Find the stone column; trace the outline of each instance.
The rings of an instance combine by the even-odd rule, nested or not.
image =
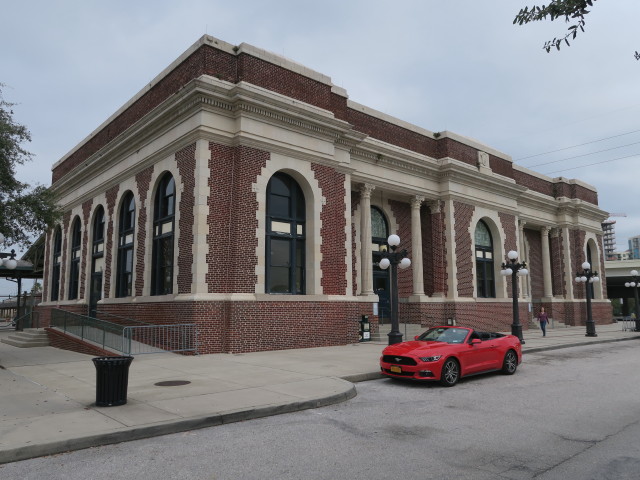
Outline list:
[[[411,231],[412,253],[411,264],[413,275],[413,295],[424,296],[423,256],[422,247],[422,230],[420,214],[420,208],[425,197],[415,195],[411,200]]]
[[[360,189],[361,225],[360,231],[361,269],[361,295],[373,295],[373,266],[371,244],[371,193],[376,187],[370,184],[364,184]]]
[[[544,299],[548,299],[553,296],[550,253],[549,246],[549,239],[550,227],[544,226],[541,230],[542,263],[543,283]]]

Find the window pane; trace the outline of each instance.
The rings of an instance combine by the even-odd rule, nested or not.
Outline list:
[[[271,267],[270,272],[271,279],[271,284],[270,293],[290,293],[289,284],[289,269],[285,267]]]
[[[270,263],[272,267],[281,266],[289,268],[290,264],[290,250],[289,252],[290,241],[282,239],[271,239],[271,261]]]
[[[475,231],[475,240],[476,246],[492,247],[492,242],[490,233],[484,222],[480,221],[477,225]]]
[[[271,224],[271,231],[274,232],[280,233],[291,234],[291,224],[286,222],[272,221]]]
[[[289,218],[290,216],[290,198],[286,197],[271,195],[269,199],[269,215],[278,217]]]
[[[381,211],[375,207],[371,207],[371,219],[372,237],[378,238],[382,238],[386,240],[388,236],[388,230],[386,221]]]
[[[291,195],[289,187],[286,182],[286,178],[281,175],[276,174],[270,179],[269,184],[270,190],[272,194],[288,197]]]

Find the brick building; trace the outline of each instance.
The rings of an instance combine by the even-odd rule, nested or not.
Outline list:
[[[520,317],[526,330],[534,309],[542,303],[557,321],[584,325],[584,290],[572,281],[585,258],[603,272],[601,222],[608,216],[598,206],[596,189],[578,180],[547,177],[513,164],[508,155],[452,132],[433,133],[356,103],[328,77],[276,55],[243,43],[237,47],[205,35],[53,167],[53,187],[66,214],[60,224],[47,233],[43,313],[60,308],[99,317],[113,315],[154,323],[192,322],[198,325],[201,353],[254,351],[344,344],[357,341],[359,316],[369,314],[375,328],[388,287],[388,272],[379,269],[376,262],[389,234],[398,233],[413,265],[399,274],[401,321],[429,326],[454,318],[459,324],[508,331],[512,320],[511,286],[498,272],[508,250],[517,250],[529,264],[530,276],[521,279]],[[593,312],[599,322],[612,318],[602,281],[594,290]]]

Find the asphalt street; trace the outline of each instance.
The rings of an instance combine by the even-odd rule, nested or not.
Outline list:
[[[403,383],[386,379],[357,383],[358,395],[347,402],[316,409],[95,448],[1,465],[1,479],[155,479],[159,478],[186,479],[342,479],[517,479],[532,478],[573,480],[638,478],[640,450],[636,445],[640,434],[640,387],[635,380],[640,351],[637,340],[531,353],[513,377],[491,374],[465,379],[454,388]]]

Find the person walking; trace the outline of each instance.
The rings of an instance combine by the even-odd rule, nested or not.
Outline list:
[[[544,307],[541,307],[539,313],[537,317],[539,321],[540,327],[543,333],[543,336],[546,336],[546,327],[549,320],[548,321],[548,316],[546,312]]]

